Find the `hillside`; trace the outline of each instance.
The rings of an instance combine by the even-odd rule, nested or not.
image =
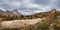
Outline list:
[[[2,21],[8,20],[6,21],[12,20],[16,20],[27,19],[33,19],[46,17],[51,13],[56,10],[52,9],[52,11],[44,12],[42,12],[35,14],[25,16],[23,15],[19,12],[17,11],[19,10],[15,9],[12,11],[7,11],[9,10],[5,11],[0,10],[1,14],[0,12],[0,17]],[[60,13],[60,12],[56,11],[56,12]]]
[[[29,16],[23,16],[22,19],[17,20],[15,19],[15,20],[9,20],[9,21],[7,21],[5,20],[5,21],[1,21],[1,27],[3,27],[3,28],[7,28],[7,29],[3,29],[3,30],[60,30],[60,21],[59,20],[60,20],[60,12],[55,9],[52,9],[52,11],[49,11],[49,12],[41,12],[41,13],[37,13],[37,14],[29,15]],[[40,17],[42,15],[42,17]],[[33,26],[31,26],[32,24]],[[14,23],[12,24],[12,23]],[[28,24],[30,24],[28,25]],[[21,18],[21,17],[20,17]],[[27,18],[26,18],[27,17]],[[21,23],[22,23],[22,24]],[[22,26],[21,26],[22,25]],[[27,26],[26,25],[27,25]]]

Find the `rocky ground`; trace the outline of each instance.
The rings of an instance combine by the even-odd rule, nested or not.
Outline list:
[[[18,20],[6,21],[2,21],[1,24],[1,28],[5,29],[6,28],[17,28],[26,27],[31,25],[31,26],[37,23],[38,22],[40,22],[44,19],[40,18],[37,18],[39,19],[28,19],[22,20]]]

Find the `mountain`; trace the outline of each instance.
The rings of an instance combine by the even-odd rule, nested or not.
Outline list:
[[[4,14],[7,16],[9,15],[12,16],[13,14],[11,11],[7,10],[7,12],[6,10]]]
[[[52,9],[52,11],[44,12],[42,12],[35,14],[24,16],[25,20],[26,18],[29,19],[39,18],[48,17],[53,16],[53,14],[60,13],[60,12],[55,9]]]
[[[1,10],[0,9],[0,14],[3,14],[5,12]]]
[[[28,15],[28,16],[25,16],[23,18],[25,18],[26,17],[26,20],[28,20],[29,22],[33,20],[33,18],[37,18],[38,21],[38,18],[40,18],[41,15],[42,15],[42,22],[41,19],[39,19],[39,22],[34,24],[32,27],[30,22],[30,26],[24,27],[22,28],[23,30],[44,30],[45,29],[45,30],[60,30],[60,12],[55,9],[52,9],[52,11],[49,11],[49,12],[41,12],[41,13],[37,13],[38,14]],[[13,30],[13,29],[16,30],[15,29],[11,27],[10,30]],[[18,30],[21,30],[21,28],[18,28]],[[29,21],[29,18],[32,18],[32,19],[30,19],[30,21]],[[29,23],[27,24],[25,23],[25,25],[28,25]],[[46,17],[44,20],[43,17]],[[20,27],[17,25],[16,28],[18,26],[18,27]],[[15,24],[12,24],[12,26]],[[21,23],[19,22],[20,20],[18,22]],[[16,24],[17,22],[16,23],[14,22]],[[5,23],[2,23],[5,24]],[[9,23],[6,23],[9,24]],[[24,23],[23,26],[24,26]],[[37,16],[38,16],[38,17]],[[27,18],[28,18],[28,19]],[[46,18],[47,18],[47,19]],[[24,19],[25,20],[25,19]],[[4,21],[5,22],[5,21]],[[7,22],[8,22],[8,21]],[[10,22],[10,21],[9,21]],[[25,21],[24,21],[25,22]],[[34,21],[35,22],[35,21]],[[41,22],[40,22],[41,21]],[[13,23],[13,22],[12,22]],[[10,23],[11,24],[11,23]],[[9,27],[10,27],[10,26]],[[14,26],[15,27],[15,26]],[[8,30],[9,30],[9,29]]]
[[[35,14],[24,16],[19,12],[18,13],[18,9],[13,9],[15,10],[9,11],[10,10],[4,11],[0,10],[0,16],[4,17],[2,16],[4,16],[8,18],[19,19],[32,19],[39,18],[48,17],[55,16],[52,14],[56,14],[56,12],[60,13],[59,11],[56,11],[56,9],[52,9],[52,11],[44,12],[42,12]]]
[[[9,17],[17,16],[21,16],[23,15],[19,12],[17,11],[19,10],[15,9],[11,11],[9,10],[4,11],[0,10],[0,17],[6,16],[5,17],[11,16]]]
[[[17,9],[13,9],[15,10],[12,10],[12,13],[16,15],[22,15],[20,12],[19,13]]]

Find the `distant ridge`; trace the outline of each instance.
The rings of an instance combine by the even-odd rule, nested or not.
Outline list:
[[[0,10],[0,18],[2,16],[3,17],[8,19],[9,20],[13,20],[18,19],[16,20],[21,19],[33,19],[46,17],[48,16],[49,18],[49,14],[53,13],[54,12],[55,14],[55,11],[59,13],[60,13],[60,12],[55,9],[52,9],[52,11],[44,12],[42,12],[35,14],[25,16],[23,15],[19,12],[17,11],[19,10],[15,9],[11,11],[8,11],[10,10],[4,11]],[[4,17],[4,16],[5,16],[6,17]]]

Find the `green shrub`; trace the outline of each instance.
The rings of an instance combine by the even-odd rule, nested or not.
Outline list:
[[[49,24],[45,23],[47,22],[43,22],[41,23],[37,23],[34,28],[35,29],[37,30],[42,29],[49,29]]]

